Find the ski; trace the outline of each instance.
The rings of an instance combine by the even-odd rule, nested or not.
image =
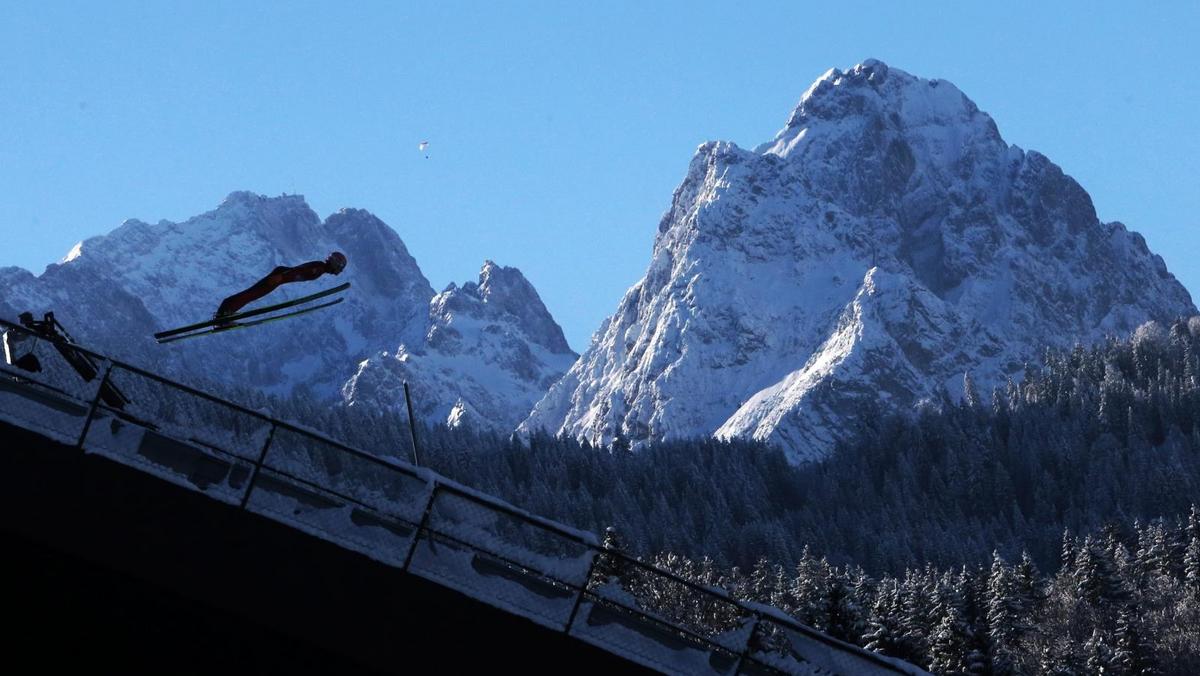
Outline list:
[[[318,305],[282,314],[246,322],[238,322],[225,326],[221,326],[182,335],[176,335],[158,339],[159,344],[163,344],[190,338],[226,332],[232,330],[254,326],[311,312],[341,303],[345,298],[338,299]]]
[[[161,342],[165,338],[228,322],[259,315],[291,307],[315,300],[344,291],[350,287],[350,282],[313,294],[288,301],[252,310],[237,313],[218,319],[211,320],[157,333],[153,336]]]

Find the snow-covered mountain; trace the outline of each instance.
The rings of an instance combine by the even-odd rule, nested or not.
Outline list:
[[[454,426],[479,424],[509,431],[523,420],[532,406],[578,357],[567,345],[564,335],[520,271],[486,261],[477,280],[459,287],[453,283],[429,302],[428,327],[424,341],[412,348],[403,345],[393,353],[383,352],[359,365],[358,371],[342,389],[347,401],[403,402],[403,381],[421,384],[413,397],[419,416]]]
[[[608,444],[619,434],[635,442],[710,434],[777,441],[795,461],[824,457],[848,430],[864,398],[904,408],[944,388],[956,396],[967,372],[984,392],[1037,359],[1045,346],[1067,346],[1133,330],[1139,323],[1196,312],[1189,295],[1138,235],[1119,223],[1100,223],[1087,192],[1044,156],[1005,143],[992,119],[947,81],[921,79],[872,59],[845,72],[833,68],[811,85],[777,137],[749,152],[725,141],[700,145],[659,226],[649,269],[597,331],[584,355],[535,407],[520,430],[540,428]]]
[[[281,396],[303,391],[316,398],[337,399],[363,363],[382,351],[427,354],[426,342],[433,334],[429,306],[436,294],[396,232],[365,210],[343,209],[322,221],[300,196],[266,197],[247,192],[234,192],[216,209],[178,224],[164,220],[154,225],[131,219],[109,234],[87,239],[39,277],[19,268],[0,268],[0,313],[11,318],[24,309],[39,313],[51,308],[80,341],[140,365],[197,380],[254,388]],[[343,274],[304,284],[286,285],[258,304],[299,296],[349,280],[352,286],[343,303],[312,316],[160,346],[151,339],[154,332],[209,318],[224,297],[251,284],[275,267],[326,257],[333,249],[345,252],[350,262]],[[502,292],[511,322],[530,321],[511,330],[502,355],[486,354],[487,345],[479,344],[479,359],[511,360],[524,333],[540,337],[558,329],[532,288],[516,270],[504,269],[503,278],[517,277],[523,285],[519,293]],[[477,403],[472,373],[454,372],[470,364],[439,363],[437,382],[414,381],[414,388],[462,400],[482,412],[478,425],[512,430],[511,415],[491,420],[489,400]],[[512,385],[505,378],[522,378],[527,374],[505,371],[494,374],[495,385],[511,390],[526,387],[525,381]],[[568,367],[545,364],[539,377],[553,379]],[[540,392],[520,403],[527,412]],[[374,402],[386,406],[403,405],[403,399]]]

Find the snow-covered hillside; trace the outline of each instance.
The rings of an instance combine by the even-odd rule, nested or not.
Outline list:
[[[216,209],[181,223],[128,221],[107,235],[90,238],[73,248],[66,258],[37,277],[19,268],[0,268],[0,313],[12,319],[19,312],[52,310],[81,341],[136,363],[188,379],[253,388],[281,396],[302,392],[319,399],[336,399],[364,362],[382,351],[427,354],[426,341],[432,336],[429,306],[436,294],[396,232],[365,210],[343,209],[322,221],[300,196],[266,197],[247,192],[234,192]],[[334,249],[344,252],[351,263],[340,276],[284,286],[259,304],[300,296],[347,280],[353,285],[342,304],[310,316],[168,345],[156,345],[152,333],[209,318],[224,297],[253,283],[274,267],[325,258]],[[478,375],[454,370],[474,367],[466,362],[438,364],[436,382],[418,381],[426,372],[413,373],[414,387],[491,411],[471,384]],[[521,278],[526,288],[505,304],[511,322],[527,316],[533,324],[517,328],[501,348],[516,353],[522,329],[540,337],[558,329],[533,289]],[[505,377],[523,378],[526,373],[497,372],[492,382],[509,390],[529,387],[524,381],[510,387]],[[553,379],[570,365],[547,360],[539,377]],[[491,420],[485,413],[477,424],[512,430],[511,415]],[[528,393],[518,405],[527,410],[542,392]],[[481,344],[479,359],[512,360],[508,355],[490,355]],[[385,398],[372,403],[391,407],[404,402]],[[552,348],[566,350],[565,341]],[[527,314],[518,306],[530,304]]]
[[[1166,319],[1195,312],[1190,296],[1139,236],[1118,223],[1100,223],[1086,191],[1043,155],[1006,144],[992,119],[947,81],[921,79],[872,59],[845,72],[833,68],[811,85],[777,137],[749,152],[725,141],[702,144],[660,224],[649,269],[598,330],[585,354],[534,408],[520,430],[548,429],[607,445],[619,434],[638,444],[652,440],[710,434],[778,441],[795,461],[824,457],[846,431],[862,399],[877,399],[903,408],[944,388],[956,395],[967,372],[984,392],[1038,358],[1042,349],[1128,332],[1147,319]]]
[[[419,383],[419,390],[414,393],[415,405],[421,417],[453,425],[485,425],[510,432],[525,416],[533,405],[579,356],[570,350],[560,329],[520,271],[486,261],[477,280],[459,287],[453,284],[430,300],[426,340],[412,347],[402,346],[393,353],[383,352],[363,362],[342,391],[348,401],[403,402],[403,381]]]

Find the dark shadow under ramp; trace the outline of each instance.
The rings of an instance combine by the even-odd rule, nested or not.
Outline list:
[[[604,671],[638,674],[642,668],[612,654],[293,529],[102,458],[84,453],[23,429],[0,423],[0,539],[4,564],[0,588],[10,628],[3,633],[4,664],[22,667],[12,673],[48,673],[67,666],[95,673],[376,673],[487,672],[554,673]]]

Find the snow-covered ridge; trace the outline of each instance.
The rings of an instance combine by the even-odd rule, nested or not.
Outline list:
[[[476,282],[452,284],[429,301],[427,329],[423,341],[400,346],[394,353],[382,352],[360,363],[357,371],[341,390],[348,402],[402,402],[404,381],[420,383],[413,391],[414,405],[422,417],[457,427],[466,424],[510,431],[522,420],[532,406],[577,358],[531,285],[517,269],[485,261]]]
[[[133,218],[107,234],[86,239],[39,277],[17,268],[0,268],[0,312],[11,318],[21,311],[53,310],[81,341],[138,364],[196,381],[253,388],[280,395],[303,393],[318,398],[341,399],[344,386],[359,373],[357,365],[397,346],[420,356],[426,353],[425,339],[437,322],[429,313],[435,293],[396,231],[365,210],[343,209],[322,220],[299,195],[268,197],[245,191],[231,193],[216,209],[179,223],[164,220],[152,225]],[[154,332],[209,318],[223,298],[255,282],[274,267],[322,259],[335,249],[344,252],[351,263],[340,276],[280,288],[268,298],[281,301],[349,280],[353,286],[341,305],[313,315],[236,332],[160,346],[150,338]],[[552,380],[565,370],[572,358],[560,331],[533,289],[517,270],[493,265],[500,277],[486,285],[511,327],[502,349],[517,352],[525,339],[540,341],[525,347],[532,352],[548,351],[565,363],[538,376]],[[427,383],[412,373],[413,388],[474,401],[460,386],[474,375],[455,371],[473,364],[440,364]],[[477,424],[511,429],[516,421],[491,419],[476,415]],[[498,389],[512,389],[506,379],[523,377],[501,370],[492,378]],[[384,398],[369,403],[385,407],[402,406],[404,401]],[[480,359],[502,361],[480,345]],[[527,411],[537,394],[518,404]]]
[[[904,408],[945,388],[956,395],[966,371],[984,389],[1017,375],[1048,346],[1065,346],[1130,331],[1144,321],[1194,313],[1192,299],[1140,237],[1119,223],[1100,223],[1087,192],[1043,155],[1005,143],[993,120],[948,81],[923,79],[872,59],[845,71],[831,69],[809,87],[777,136],[750,152],[723,141],[700,145],[661,222],[646,276],[629,290],[581,358],[536,406],[520,430],[546,429],[608,444],[619,434],[637,443],[697,435],[748,436],[780,443],[795,460],[824,457],[845,433],[864,397]]]

